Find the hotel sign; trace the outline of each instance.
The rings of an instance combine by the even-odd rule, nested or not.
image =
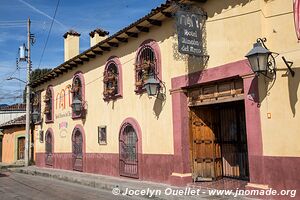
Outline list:
[[[196,56],[200,56],[203,55],[202,34],[202,15],[198,14],[192,12],[179,10],[176,14],[176,20],[178,36],[178,48],[179,52],[183,54],[187,54]]]

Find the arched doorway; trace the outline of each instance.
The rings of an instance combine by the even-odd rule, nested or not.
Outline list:
[[[75,128],[73,132],[72,139],[72,156],[73,166],[73,170],[78,171],[83,171],[83,136],[81,131],[79,128]]]
[[[120,175],[123,176],[134,178],[139,178],[138,161],[138,138],[135,130],[131,124],[127,123],[122,126],[119,138],[119,157],[120,171]]]
[[[49,129],[46,133],[45,140],[45,164],[48,166],[53,166],[53,136],[51,131]]]

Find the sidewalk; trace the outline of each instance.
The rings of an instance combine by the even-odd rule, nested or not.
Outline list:
[[[0,163],[0,170],[4,170],[9,168],[13,168],[24,167],[24,164],[9,164],[1,162]]]
[[[33,166],[28,167],[16,168],[9,169],[14,172],[46,177],[79,184],[95,188],[107,190],[111,192],[121,193],[121,194],[127,190],[141,191],[143,190],[148,191],[147,195],[141,195],[144,197],[152,199],[215,199],[232,199],[232,196],[210,196],[207,190],[201,189],[200,194],[192,196],[193,195],[186,196],[166,195],[164,191],[169,188],[173,190],[184,190],[187,188],[182,188],[174,187],[164,184],[135,180],[119,177],[112,177],[100,175],[79,172],[73,171],[53,169],[45,168],[41,168]],[[154,191],[162,191],[160,195],[159,193],[149,195],[149,190]],[[249,199],[245,197],[238,197],[234,199],[240,200]]]

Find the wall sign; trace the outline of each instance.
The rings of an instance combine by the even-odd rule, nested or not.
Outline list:
[[[183,54],[187,54],[197,56],[202,56],[203,54],[202,35],[203,15],[199,14],[195,12],[180,10],[176,12],[176,21],[178,36],[178,51]]]

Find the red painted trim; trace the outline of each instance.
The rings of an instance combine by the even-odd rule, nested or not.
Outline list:
[[[51,103],[52,107],[51,110],[52,108],[51,113],[51,118],[49,121],[46,116],[45,118],[45,123],[53,123],[54,121],[54,109],[55,111],[54,106],[55,106],[54,103],[54,92],[53,87],[54,86],[50,85],[47,87],[47,91],[50,90],[51,92]]]
[[[79,78],[81,82],[82,86],[82,101],[83,107],[84,109],[85,101],[85,80],[82,72],[81,71],[77,71],[74,75],[72,81],[73,79],[72,83],[73,85],[73,83],[75,79],[75,78]],[[83,112],[85,111],[82,111],[80,115],[76,115],[73,111],[73,108],[72,111],[72,119],[75,119],[83,117]],[[71,105],[73,102],[73,94],[72,97],[72,101]]]
[[[138,153],[141,154],[142,154],[143,150],[142,152],[142,132],[140,127],[137,121],[133,118],[129,117],[130,118],[126,118],[122,123],[120,127],[119,137],[119,141],[122,133],[123,128],[128,124],[132,125],[132,126],[136,132],[138,139]]]
[[[86,138],[84,128],[81,126],[83,125],[77,124],[74,128],[72,132],[72,142],[74,139],[74,135],[77,129],[78,130],[80,131],[82,135],[83,143],[82,150],[84,155],[86,152]]]
[[[170,183],[170,177],[173,170],[173,155],[155,154],[142,154],[141,157],[142,162],[139,163],[143,172],[138,179],[148,181],[152,181],[164,183]],[[108,176],[112,176],[119,177],[119,153],[85,153],[85,172],[89,173],[100,174]],[[72,162],[72,153],[53,153],[56,161],[54,168],[68,170],[73,171]],[[45,167],[43,159],[46,153],[36,153],[37,160],[35,164],[39,167]]]
[[[123,97],[123,88],[122,69],[122,65],[118,57],[116,56],[111,56],[107,61],[106,63],[104,72],[106,73],[108,66],[112,63],[113,63],[117,66],[118,70],[118,94],[116,94],[112,97],[108,98],[104,97],[104,100],[107,101],[118,99]],[[103,82],[103,90],[104,88],[105,82],[104,84]]]
[[[139,58],[140,54],[145,47],[148,47],[152,49],[154,53],[156,60],[157,58],[156,64],[157,64],[156,68],[156,72],[159,79],[162,80],[162,74],[161,57],[161,53],[159,45],[156,41],[152,39],[147,39],[149,40],[145,40],[139,47],[137,51],[135,62],[136,60],[136,63],[139,63]],[[137,94],[141,94],[142,93],[146,91],[136,88],[135,91]],[[137,72],[135,72],[135,81],[137,81]]]
[[[48,128],[46,132],[45,137],[46,139],[47,137],[46,136],[48,135],[46,134],[51,134],[52,142],[52,152],[50,153],[54,153],[55,152],[54,145],[54,141],[55,141],[54,137],[54,133],[52,128]],[[46,141],[45,143],[46,146]],[[45,141],[47,140],[43,140]]]
[[[211,82],[218,81],[234,77],[247,75],[249,74],[253,74],[253,73],[247,60],[243,60],[231,63],[230,63],[216,67],[207,69],[190,74],[172,78],[171,83],[172,81],[172,89],[178,89],[186,87],[198,85]]]
[[[188,106],[187,103],[188,99],[185,93],[175,90],[192,87],[203,84],[235,77],[247,77],[245,76],[253,73],[247,60],[239,61],[212,68],[186,75],[176,77],[171,80],[173,93],[172,94],[173,129],[174,147],[174,160],[175,158],[174,172],[181,173],[185,173],[190,172],[189,154],[189,142],[188,138],[189,128]],[[257,166],[262,156],[262,140],[260,116],[258,98],[258,85],[257,80],[250,76],[248,78],[244,78],[245,107],[246,113],[246,124],[247,132],[250,175],[250,182],[261,182],[258,178],[258,174],[255,174],[254,167],[258,167],[262,170],[262,165]],[[254,98],[249,98],[249,94],[256,97]]]
[[[295,29],[298,40],[300,40],[300,0],[294,0],[293,6],[294,18]]]

